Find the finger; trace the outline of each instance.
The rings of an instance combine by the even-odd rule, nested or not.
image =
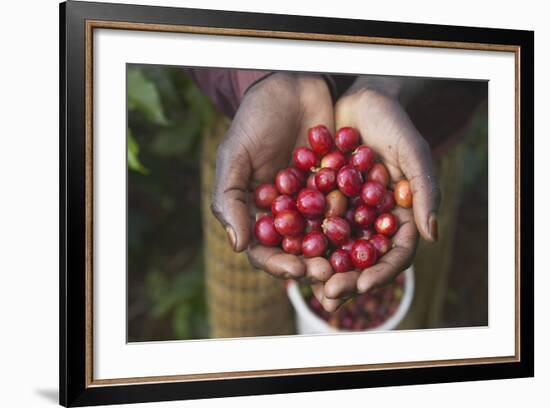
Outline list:
[[[313,258],[304,258],[303,261],[305,265],[306,270],[305,275],[309,283],[318,282],[325,282],[333,275],[333,271],[331,266],[329,262],[324,258],[318,257]]]
[[[318,282],[315,283],[312,283],[310,286],[312,290],[312,292],[315,297],[321,304],[324,298],[324,283]]]
[[[432,162],[430,148],[399,103],[391,98],[374,93],[362,94],[369,99],[358,114],[354,108],[342,109],[337,109],[337,125],[340,126],[347,121],[347,125],[359,128],[364,138],[373,140],[379,149],[386,150],[387,157],[393,157],[393,147],[396,146],[397,160],[386,160],[385,162],[395,182],[401,178],[400,169],[411,184],[411,188],[413,195],[413,209],[417,226],[423,238],[429,241],[435,241],[438,237],[437,219],[440,197],[438,185],[432,167]],[[383,137],[384,143],[380,143]]]
[[[314,295],[324,308],[327,312],[331,313],[337,310],[346,300],[333,299],[329,299],[324,296],[324,283],[315,283],[311,285],[312,291]]]
[[[240,252],[248,247],[250,240],[250,228],[248,210],[248,184],[251,173],[250,161],[246,152],[236,141],[236,134],[230,128],[225,140],[217,149],[216,170],[211,209],[215,216],[225,228],[231,245],[235,251]]]
[[[300,258],[294,255],[284,253],[281,249],[259,245],[255,245],[250,247],[247,253],[250,263],[255,267],[263,270],[278,278],[289,279],[289,278],[296,279],[302,278],[305,274],[305,266]]]
[[[302,119],[297,135],[297,146],[309,146],[307,135],[309,128],[319,125],[325,125],[333,136],[335,132],[334,109],[332,102],[332,98],[328,86],[324,86],[323,88],[318,90],[318,93],[314,95],[314,100],[303,101],[302,104],[315,104],[315,109],[304,109],[304,116]],[[310,80],[317,80],[313,75]]]
[[[324,293],[327,298],[332,299],[345,299],[350,297],[356,295],[357,291],[357,280],[359,276],[359,272],[355,271],[348,271],[350,272],[338,273],[334,274],[325,284]]]
[[[372,289],[385,285],[395,278],[398,274],[405,270],[412,262],[418,241],[418,233],[410,210],[401,209],[394,211],[401,224],[393,239],[394,243],[394,247],[382,257],[378,260],[377,264],[362,271],[357,280],[357,290],[359,294],[365,293]]]
[[[421,136],[419,134],[409,143],[402,143],[398,146],[399,152],[399,161],[403,172],[410,184],[413,197],[413,209],[415,221],[419,231],[424,239],[433,242],[438,239],[437,213],[440,202],[440,190],[433,170],[431,154],[429,146]]]

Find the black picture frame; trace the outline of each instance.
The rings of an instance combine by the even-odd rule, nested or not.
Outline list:
[[[527,377],[534,376],[534,82],[534,32],[528,31],[312,17],[145,6],[68,1],[60,5],[60,286],[60,403],[65,406],[77,406],[144,402],[328,390]],[[85,268],[86,250],[86,147],[85,30],[89,20],[257,30],[382,38],[506,45],[520,47],[519,102],[519,129],[522,141],[515,161],[521,170],[518,194],[521,198],[520,227],[518,244],[522,249],[517,265],[521,284],[519,288],[519,351],[521,358],[513,362],[486,364],[469,364],[361,371],[323,373],[155,383],[93,386],[86,382],[86,309],[87,305]]]

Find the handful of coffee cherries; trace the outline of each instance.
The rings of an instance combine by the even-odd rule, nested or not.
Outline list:
[[[392,248],[391,238],[399,227],[397,218],[391,212],[396,204],[404,208],[412,208],[412,194],[409,182],[404,179],[395,184],[393,192],[389,187],[390,175],[384,164],[378,162],[374,150],[366,145],[360,144],[361,138],[359,131],[351,127],[340,128],[333,138],[329,130],[322,124],[309,129],[307,137],[311,147],[297,147],[293,153],[294,166],[280,170],[277,174],[273,184],[265,183],[258,186],[254,193],[255,204],[259,209],[271,211],[258,216],[255,225],[255,236],[258,242],[266,246],[280,246],[286,253],[308,257],[326,257],[335,272],[345,272],[369,267]]]

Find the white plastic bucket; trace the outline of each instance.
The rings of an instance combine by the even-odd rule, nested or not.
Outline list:
[[[318,316],[309,308],[300,291],[298,284],[294,281],[287,283],[287,294],[295,310],[298,334],[312,334],[333,333],[346,330],[340,330],[333,327],[324,320]],[[385,331],[395,329],[403,319],[409,310],[414,294],[414,272],[412,266],[403,272],[405,276],[403,297],[395,313],[381,325],[371,329],[366,329],[369,331]]]

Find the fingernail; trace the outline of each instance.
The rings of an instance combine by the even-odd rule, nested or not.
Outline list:
[[[235,250],[236,242],[236,235],[233,229],[229,226],[225,228],[228,240],[232,248]]]
[[[436,214],[432,213],[433,214],[430,214],[428,223],[430,236],[431,236],[434,242],[438,240],[438,225],[437,218]]]

